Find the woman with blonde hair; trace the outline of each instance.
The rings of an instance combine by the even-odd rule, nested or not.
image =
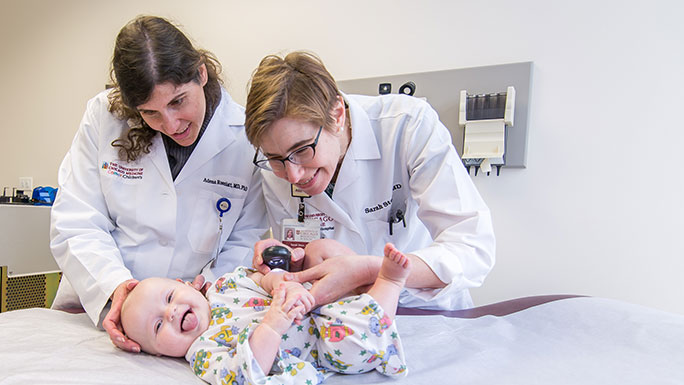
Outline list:
[[[263,59],[253,75],[246,105],[246,132],[251,143],[258,149],[253,162],[262,169],[264,195],[270,224],[281,238],[283,226],[298,226],[314,235],[303,242],[285,244],[294,247],[293,265],[306,270],[289,275],[289,279],[314,282],[312,292],[318,303],[325,303],[351,290],[357,290],[373,282],[378,274],[385,244],[392,243],[409,254],[413,267],[400,301],[402,306],[442,309],[458,309],[473,306],[468,289],[480,285],[494,264],[495,242],[489,210],[476,190],[452,144],[450,134],[428,102],[406,95],[359,96],[342,93],[320,59],[308,52],[294,52],[282,57],[272,55]],[[260,271],[268,271],[260,252],[269,246],[281,243],[276,239],[259,241],[255,248],[253,263]],[[337,241],[337,247],[321,247],[316,237]]]

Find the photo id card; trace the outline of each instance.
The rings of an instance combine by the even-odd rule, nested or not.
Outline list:
[[[320,221],[315,219],[308,219],[300,223],[296,218],[283,219],[282,226],[281,242],[286,245],[292,248],[296,248],[298,247],[303,248],[310,242],[314,240],[320,239]]]

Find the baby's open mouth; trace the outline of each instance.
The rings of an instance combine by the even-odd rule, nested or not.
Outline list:
[[[181,322],[181,331],[184,332],[195,329],[198,325],[198,321],[197,317],[193,311],[192,313],[192,309],[188,309],[183,316]]]

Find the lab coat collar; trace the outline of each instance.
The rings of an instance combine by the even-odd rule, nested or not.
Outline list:
[[[352,129],[352,139],[340,169],[334,191],[333,196],[356,196],[363,193],[364,189],[369,188],[362,181],[360,174],[361,167],[368,167],[361,163],[370,160],[380,159],[380,149],[369,118],[364,108],[352,97],[342,94],[349,106]],[[314,207],[330,216],[340,225],[344,226],[358,238],[358,244],[364,244],[363,238],[357,226],[348,213],[358,211],[358,200],[352,199],[339,199],[335,202],[323,192],[309,199],[309,203]]]
[[[190,157],[175,180],[176,183],[180,183],[188,175],[193,175],[197,170],[236,140],[236,131],[235,126],[244,126],[245,117],[243,108],[233,101],[229,94],[222,88],[221,101],[202,136]]]
[[[367,166],[360,163],[370,160],[380,159],[380,149],[369,117],[362,105],[356,101],[353,95],[343,95],[349,106],[352,126],[352,139],[339,173],[333,195],[347,198],[334,201],[324,193],[305,199],[307,206],[307,214],[311,208],[324,213],[334,219],[337,226],[345,227],[347,231],[354,234],[349,236],[356,239],[352,243],[359,245],[366,244],[359,229],[350,216],[349,212],[358,212],[358,200],[351,197],[366,193],[369,187],[360,176],[360,169]],[[271,171],[262,171],[265,179],[276,179],[275,185],[279,186],[276,195],[283,206],[288,208],[288,213],[296,213],[298,208],[299,200],[291,197],[290,192],[290,185],[287,181],[277,178]]]
[[[349,106],[352,131],[352,141],[345,157],[350,156],[355,160],[371,160],[380,158],[380,151],[378,143],[372,128],[370,120],[366,111],[354,98],[343,94],[343,96]]]
[[[165,183],[167,188],[175,193],[175,187],[173,184],[173,179],[167,157],[163,141],[162,134],[158,132],[153,138],[150,152],[147,156],[151,157],[151,161],[157,169]]]
[[[380,151],[378,142],[372,128],[370,120],[366,112],[359,103],[355,101],[353,97],[342,94],[349,106],[352,131],[352,139],[342,164],[335,187],[335,194],[341,193],[355,182],[359,180],[358,162],[361,161],[380,159]]]

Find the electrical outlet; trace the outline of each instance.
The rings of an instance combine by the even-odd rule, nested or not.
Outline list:
[[[20,177],[19,180],[19,188],[26,191],[28,190],[32,190],[33,188],[33,178],[31,177]]]

